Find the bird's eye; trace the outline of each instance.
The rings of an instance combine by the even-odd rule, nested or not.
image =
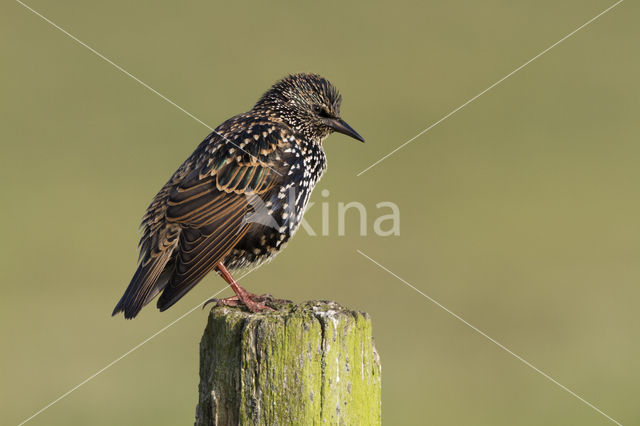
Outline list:
[[[313,108],[315,113],[321,117],[324,118],[331,118],[331,115],[327,109],[327,108],[324,107],[319,105],[315,105]]]

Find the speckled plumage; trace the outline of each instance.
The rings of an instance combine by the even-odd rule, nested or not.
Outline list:
[[[158,308],[165,311],[199,282],[209,272],[221,264],[232,270],[259,264],[274,257],[286,244],[298,228],[311,193],[326,168],[326,159],[321,143],[333,130],[364,140],[339,117],[341,98],[336,88],[324,78],[314,74],[296,74],[284,78],[267,91],[250,111],[227,120],[210,133],[156,195],[143,218],[139,266],[123,296],[115,308],[113,314],[123,311],[126,318],[135,317],[142,307],[159,294]]]

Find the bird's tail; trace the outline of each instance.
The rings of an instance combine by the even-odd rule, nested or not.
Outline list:
[[[141,262],[124,294],[113,310],[112,317],[122,311],[126,319],[130,319],[135,317],[145,305],[149,303],[155,296],[165,288],[171,277],[173,268],[170,259],[172,250],[168,250],[156,258]]]

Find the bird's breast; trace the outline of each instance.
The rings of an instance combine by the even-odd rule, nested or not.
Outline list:
[[[250,226],[250,230],[231,252],[226,262],[227,266],[234,269],[248,267],[254,267],[273,258],[278,252],[284,248],[289,240],[296,232],[300,226],[313,189],[326,169],[326,157],[321,147],[304,150],[296,146],[297,151],[288,156],[290,164],[283,177],[281,184],[265,199],[255,198],[251,201],[252,211],[246,218],[247,226]]]

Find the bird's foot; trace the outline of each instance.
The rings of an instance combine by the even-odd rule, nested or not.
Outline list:
[[[247,291],[242,298],[237,295],[230,297],[221,299],[213,298],[208,300],[204,303],[203,308],[210,303],[214,303],[218,306],[240,307],[245,306],[254,313],[264,311],[271,311],[275,310],[266,304],[269,302],[285,302],[285,300],[279,299],[275,299],[269,294],[257,295]]]

